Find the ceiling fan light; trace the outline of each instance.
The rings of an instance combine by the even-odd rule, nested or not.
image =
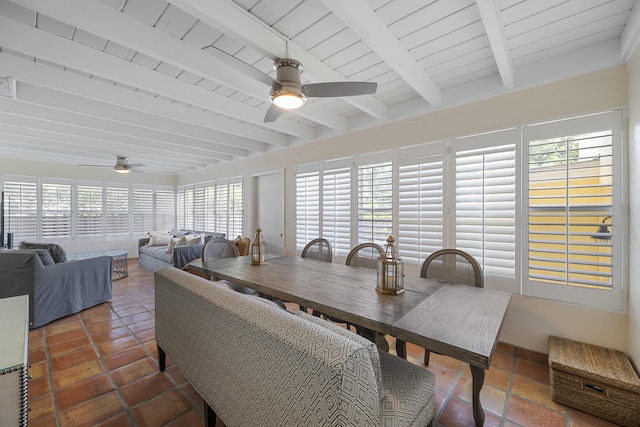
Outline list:
[[[125,174],[129,173],[132,170],[125,165],[120,164],[116,164],[113,169],[118,173]]]
[[[284,85],[273,87],[270,94],[270,99],[273,104],[282,109],[289,110],[300,108],[306,103],[307,99],[303,89],[294,86]]]

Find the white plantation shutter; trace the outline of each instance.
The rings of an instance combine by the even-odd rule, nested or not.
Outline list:
[[[525,287],[527,294],[539,296],[553,295],[556,299],[589,303],[608,301],[612,308],[620,309],[620,304],[612,291],[620,288],[621,279],[616,280],[615,271],[621,271],[616,265],[620,258],[615,255],[621,251],[622,238],[617,227],[616,188],[620,186],[620,174],[614,174],[615,159],[620,157],[615,141],[620,141],[620,112],[611,112],[592,116],[527,127],[525,133],[527,152],[526,200],[528,211],[528,254]],[[603,224],[609,231],[606,241],[592,238]]]
[[[183,219],[181,228],[190,229],[194,229],[194,188],[185,188],[183,191],[182,203],[183,205]]]
[[[241,180],[238,182],[232,182],[229,186],[229,227],[227,235],[230,239],[234,236],[243,236],[243,183]]]
[[[21,241],[35,241],[37,238],[37,220],[38,216],[37,195],[37,186],[36,182],[16,181],[4,181],[5,203],[5,233],[13,232],[15,245]]]
[[[143,235],[150,231],[158,229],[153,224],[153,189],[133,188],[133,231],[134,235]],[[159,230],[163,230],[161,227]]]
[[[71,184],[46,183],[42,183],[42,205],[41,228],[41,235],[43,240],[55,238],[71,238]]]
[[[444,247],[443,240],[444,196],[443,190],[444,168],[444,153],[439,153],[428,156],[415,156],[400,160],[398,178],[398,249],[400,257],[407,263],[421,264],[430,254]],[[441,144],[440,151],[444,151]]]
[[[392,232],[393,199],[392,194],[392,162],[383,162],[372,164],[358,165],[358,182],[357,213],[358,243],[371,242],[383,244]]]
[[[455,247],[471,254],[481,264],[485,276],[500,276],[512,279],[516,274],[516,143],[519,134],[513,130],[497,133],[467,138],[456,141],[455,162]],[[515,143],[502,144],[503,140],[510,140]]]
[[[205,187],[198,187],[194,189],[193,204],[194,219],[193,220],[193,229],[198,230],[205,230],[206,213],[205,204]]]
[[[100,186],[78,185],[77,190],[77,213],[76,217],[77,225],[77,237],[103,237],[103,188]]]
[[[320,237],[320,173],[317,169],[316,171],[305,172],[296,174],[296,249],[300,252],[310,240]]]
[[[106,237],[108,238],[129,236],[129,189],[120,187],[106,187]]]
[[[330,241],[335,256],[347,256],[351,248],[351,169],[350,162],[341,161],[325,163],[325,167],[322,173],[322,237]]]
[[[170,189],[165,190],[161,189],[156,189],[155,194],[155,223],[153,229],[158,230],[173,230],[176,226],[176,211],[175,194],[174,190]]]
[[[226,233],[228,238],[232,239],[236,237],[228,234],[229,232],[229,185],[226,183],[218,183],[215,187],[215,209],[214,211],[215,223],[214,231]]]

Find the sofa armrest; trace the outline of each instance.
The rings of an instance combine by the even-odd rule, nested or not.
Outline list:
[[[148,237],[146,238],[142,238],[138,239],[138,248],[139,248],[146,245],[150,240],[150,238]]]
[[[172,265],[177,268],[181,269],[186,265],[195,260],[201,257],[204,244],[199,244],[197,245],[193,245],[177,246],[173,248]]]

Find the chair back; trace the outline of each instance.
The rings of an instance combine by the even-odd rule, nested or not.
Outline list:
[[[376,269],[377,267],[377,261],[380,256],[384,256],[384,249],[376,243],[369,242],[360,244],[353,248],[349,253],[346,260],[346,265]]]
[[[484,288],[483,272],[478,262],[472,256],[465,252],[457,249],[443,249],[435,252],[428,257],[422,265],[420,277],[455,284],[460,284]]]
[[[322,238],[316,238],[307,243],[302,252],[301,257],[315,259],[321,261],[328,262],[332,262],[332,250],[330,242],[326,239]]]
[[[204,246],[202,252],[202,262],[213,259],[218,259],[235,257],[239,256],[239,252],[236,244],[226,239],[216,238],[209,240]]]

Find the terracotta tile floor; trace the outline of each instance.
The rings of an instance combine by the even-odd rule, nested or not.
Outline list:
[[[33,379],[29,384],[30,427],[53,426],[160,426],[183,427],[204,425],[202,400],[174,365],[169,365],[164,374],[158,371],[154,333],[154,314],[153,275],[140,267],[135,260],[129,260],[129,276],[113,283],[113,300],[31,331],[29,335],[29,360]],[[520,349],[500,343],[480,395],[486,414],[485,426],[609,426],[613,424],[557,404],[550,399],[548,369],[546,365],[546,355]],[[434,426],[473,426],[471,403],[471,375],[467,365],[448,357],[432,354],[429,369],[436,374],[437,413]],[[408,345],[409,360],[422,365],[423,352],[416,346]]]

